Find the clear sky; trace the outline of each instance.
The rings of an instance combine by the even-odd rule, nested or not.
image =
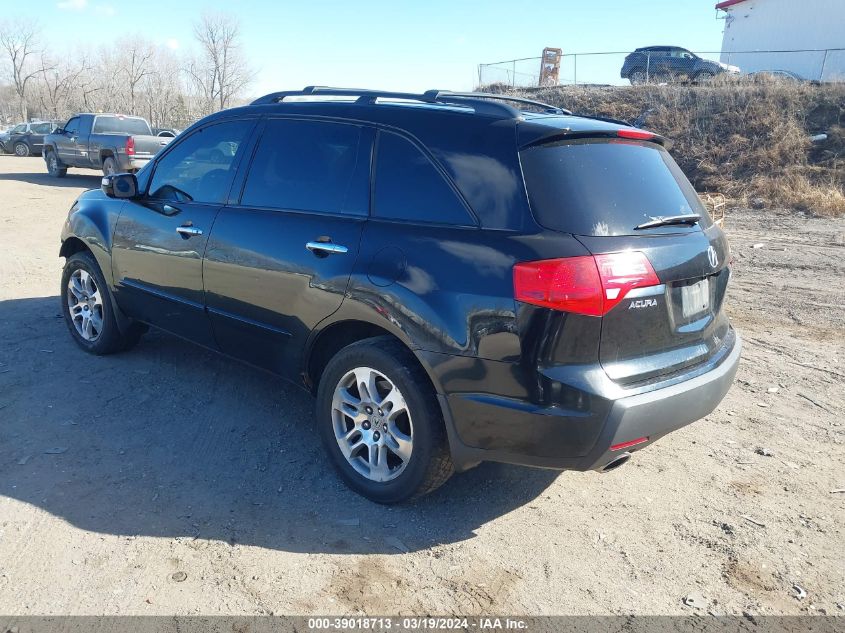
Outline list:
[[[137,34],[182,52],[192,49],[192,22],[205,11],[222,11],[240,18],[244,49],[258,74],[251,91],[255,94],[318,84],[420,91],[428,88],[469,89],[476,83],[478,63],[541,55],[544,46],[561,47],[566,54],[599,51],[629,51],[638,46],[661,44],[679,45],[695,51],[719,51],[723,21],[716,19],[715,0],[556,0],[547,2],[432,0],[326,0],[322,1],[254,0],[31,0],[25,3],[3,0],[4,18],[20,14],[39,16],[47,43],[59,53],[78,47],[121,42]],[[578,81],[619,82],[620,58],[578,58]],[[568,61],[562,74],[568,77],[573,73]]]

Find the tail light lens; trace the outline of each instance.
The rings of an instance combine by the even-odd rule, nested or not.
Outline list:
[[[562,311],[594,316],[602,316],[606,314],[622,301],[631,289],[656,285],[660,282],[645,254],[638,251],[625,252],[518,263],[513,268],[515,297],[518,301]]]
[[[133,136],[129,136],[126,140],[126,148],[125,146],[126,154],[129,156],[135,155],[135,144]]]

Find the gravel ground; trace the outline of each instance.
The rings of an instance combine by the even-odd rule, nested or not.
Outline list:
[[[312,426],[310,397],[272,377],[159,333],[152,333],[131,353],[104,358],[89,357],[74,346],[61,319],[57,296],[61,262],[57,255],[60,226],[76,194],[99,183],[95,172],[74,172],[62,181],[47,178],[42,160],[1,156],[0,161],[0,539],[0,613],[13,614],[490,614],[845,613],[845,456],[842,414],[845,397],[845,222],[739,209],[727,217],[736,265],[727,306],[746,343],[736,385],[716,412],[636,455],[627,466],[607,474],[558,473],[488,463],[455,478],[436,493],[416,504],[385,509],[347,491],[331,471]]]

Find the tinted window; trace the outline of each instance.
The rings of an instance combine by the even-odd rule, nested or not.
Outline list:
[[[362,143],[362,130],[359,126],[322,122],[273,119],[267,122],[246,181],[241,203],[246,206],[366,215],[368,210],[369,162],[359,149]]]
[[[253,125],[251,121],[240,120],[223,122],[205,127],[172,144],[172,148],[157,161],[149,189],[151,198],[182,202],[189,201],[208,203],[222,203],[225,199],[234,172],[235,158]]]
[[[64,131],[71,134],[78,134],[79,130],[79,117],[74,117],[69,120],[64,127]]]
[[[94,123],[93,133],[109,133],[139,135],[150,135],[151,131],[147,122],[143,119],[131,117],[113,116],[97,116]]]
[[[376,166],[374,212],[375,217],[424,222],[430,222],[470,226],[474,221],[454,191],[427,157],[409,141],[395,134],[379,132]]]
[[[694,213],[702,215],[700,225],[705,227],[710,225],[709,217],[691,185],[667,151],[657,146],[623,141],[590,142],[553,144],[522,150],[520,157],[532,210],[538,222],[547,228],[582,235],[630,235],[644,233],[633,228],[655,217]],[[675,225],[651,229],[647,233],[700,231],[700,226]]]
[[[38,124],[33,124],[31,127],[32,132],[36,134],[47,134],[50,132],[52,127],[50,123],[40,123]]]
[[[19,124],[13,128],[11,132],[14,133],[22,133],[26,131],[26,124]]]

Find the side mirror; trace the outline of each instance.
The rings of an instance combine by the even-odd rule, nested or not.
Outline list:
[[[102,177],[101,189],[109,198],[128,199],[136,197],[138,193],[138,184],[136,176],[130,173],[121,173]]]

